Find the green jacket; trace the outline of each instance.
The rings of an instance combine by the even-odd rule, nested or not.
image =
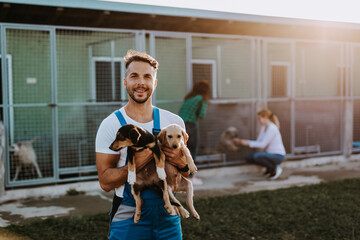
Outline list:
[[[196,124],[198,124],[198,119],[200,118],[204,118],[206,114],[207,105],[208,105],[206,101],[203,101],[202,95],[197,95],[184,101],[179,112],[179,116],[185,121],[183,122],[192,122]]]

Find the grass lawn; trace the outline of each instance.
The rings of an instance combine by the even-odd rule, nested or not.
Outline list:
[[[314,185],[269,191],[264,191],[238,195],[198,199],[194,204],[201,217],[200,222],[193,219],[183,219],[182,224],[184,236],[184,240],[198,240],[267,239],[342,239],[360,239],[360,179],[348,179]],[[73,217],[35,221],[21,226],[13,225],[6,228],[9,230],[27,236],[35,240],[44,239],[87,239],[106,239],[108,227],[108,217],[106,213],[92,216]]]

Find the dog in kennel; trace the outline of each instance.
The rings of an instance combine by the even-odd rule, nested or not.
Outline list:
[[[227,153],[230,152],[235,152],[239,150],[239,148],[232,140],[238,136],[238,129],[232,126],[230,126],[224,130],[221,135],[219,143],[217,147],[217,149],[221,152]]]
[[[37,160],[37,156],[35,150],[33,146],[33,143],[39,139],[36,137],[32,139],[27,141],[23,141],[16,143],[15,143],[10,146],[10,153],[12,153],[12,155],[11,159],[13,159],[16,167],[15,177],[14,175],[13,181],[16,181],[22,169],[31,169],[32,174],[34,175],[34,168],[35,168],[38,178],[42,178],[42,174],[38,165]]]

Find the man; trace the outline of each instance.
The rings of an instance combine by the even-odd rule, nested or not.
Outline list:
[[[110,234],[108,239],[129,239],[133,240],[142,239],[182,239],[180,220],[180,216],[170,216],[164,208],[164,203],[161,197],[151,190],[144,191],[141,195],[144,202],[140,222],[135,225],[134,220],[135,207],[127,182],[128,168],[126,164],[126,148],[117,153],[109,149],[110,145],[115,138],[117,130],[121,127],[120,120],[115,113],[111,113],[108,117],[104,119],[99,128],[96,138],[96,163],[100,185],[103,190],[108,191],[115,189],[115,193],[111,216]],[[127,54],[124,58],[126,71],[123,83],[128,93],[129,99],[127,104],[119,110],[126,123],[139,126],[151,132],[155,123],[153,114],[154,110],[151,97],[157,85],[157,76],[158,62],[148,54],[129,50]],[[185,177],[189,174],[185,159],[180,150],[163,147],[163,151],[168,162],[179,168]],[[185,128],[183,120],[178,116],[165,110],[159,109],[160,128],[163,128],[170,124],[175,123]],[[152,158],[152,154],[151,150],[147,149],[146,150],[135,153],[136,171],[141,170]]]

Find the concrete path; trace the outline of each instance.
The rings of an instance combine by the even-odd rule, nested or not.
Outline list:
[[[217,168],[200,170],[195,176],[203,179],[204,184],[199,186],[194,186],[195,192],[195,198],[233,194],[264,190],[270,190],[295,186],[301,186],[309,184],[315,184],[324,181],[347,178],[360,178],[360,155],[353,155],[350,160],[345,160],[342,156],[317,158],[298,161],[291,161],[285,162],[282,166],[284,170],[281,176],[275,180],[269,180],[262,175],[263,168],[248,165]],[[9,190],[0,200],[0,239],[13,239],[2,237],[3,227],[13,224],[18,224],[27,222],[37,218],[43,219],[50,216],[60,217],[65,216],[88,215],[108,212],[110,208],[113,195],[113,192],[106,192],[102,191],[97,181],[91,181],[89,182],[76,183],[25,189]],[[70,189],[75,189],[78,191],[84,191],[84,194],[70,196],[65,193]],[[185,197],[179,193],[178,198],[181,200]]]

